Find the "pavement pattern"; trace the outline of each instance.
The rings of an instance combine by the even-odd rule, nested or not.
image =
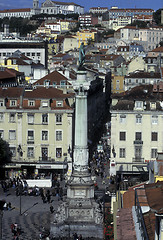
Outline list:
[[[12,207],[11,211],[7,210],[3,211],[2,224],[2,240],[13,240],[13,235],[11,231],[11,224],[15,223],[19,224],[18,225],[21,229],[21,233],[19,237],[19,240],[35,240],[40,239],[39,235],[40,235],[41,230],[44,226],[44,229],[49,230],[50,230],[50,224],[52,216],[50,212],[50,205],[53,205],[55,211],[59,202],[57,198],[58,197],[53,196],[51,200],[52,200],[52,203],[43,203],[43,202],[40,196],[21,196],[21,206],[20,203],[20,196],[16,196],[14,189],[9,189],[9,191],[5,195],[2,190],[1,188],[0,191],[0,200],[4,199],[7,203],[11,202]],[[20,212],[20,205],[21,207],[21,215]]]
[[[43,203],[41,196],[23,196],[25,195],[20,196],[16,196],[14,188],[10,188],[6,195],[3,191],[0,186],[0,200],[4,200],[8,203],[10,201],[13,209],[10,211],[4,211],[2,219],[2,240],[14,240],[13,235],[11,231],[11,224],[16,223],[18,224],[22,231],[21,235],[19,236],[19,240],[40,240],[40,233],[42,228],[46,229],[46,230],[50,231],[50,224],[52,220],[53,214],[50,213],[50,205],[54,206],[54,211],[57,210],[57,207],[60,202],[56,196],[51,196],[51,203]],[[96,180],[98,184],[98,190],[94,192],[98,195],[98,194],[103,195],[109,185],[109,179],[107,178],[109,175],[109,165],[106,161],[105,166],[105,170],[107,174],[104,184],[100,176],[96,176]],[[48,189],[51,191],[53,189]]]

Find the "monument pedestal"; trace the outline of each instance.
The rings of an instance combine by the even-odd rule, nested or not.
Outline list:
[[[103,214],[99,206],[94,199],[94,185],[92,181],[89,173],[76,173],[74,172],[71,177],[67,185],[67,197],[66,201],[61,204],[58,209],[51,224],[51,233],[55,238],[63,237],[67,239],[71,239],[74,233],[78,233],[78,237],[81,234],[83,238],[92,237],[90,238],[101,240],[99,239],[103,239]]]

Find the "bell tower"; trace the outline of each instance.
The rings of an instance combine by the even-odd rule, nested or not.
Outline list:
[[[39,7],[39,0],[33,0],[33,9],[38,9]]]

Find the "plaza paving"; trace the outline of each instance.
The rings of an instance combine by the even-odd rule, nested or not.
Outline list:
[[[20,236],[19,235],[19,240],[36,240],[40,239],[39,236],[42,227],[50,231],[50,225],[51,219],[53,215],[50,212],[50,205],[53,204],[54,210],[57,210],[57,207],[60,202],[56,196],[52,196],[51,199],[52,202],[51,204],[45,203],[44,204],[40,196],[27,196],[21,195],[21,206],[20,203],[20,196],[16,196],[14,188],[10,188],[6,195],[3,191],[0,186],[0,200],[4,199],[7,203],[11,202],[13,209],[10,211],[4,211],[2,221],[2,240],[13,240],[13,235],[10,228],[11,224],[16,223],[20,226],[22,232]],[[97,181],[99,189],[96,193],[98,195],[103,195],[106,188],[109,184],[109,179],[105,178],[105,184],[102,184],[102,180],[100,176],[97,176]],[[108,165],[107,163],[104,170],[108,173]],[[20,212],[20,205],[21,207],[21,215]],[[65,183],[60,184],[63,186]]]
[[[57,198],[54,196],[52,196],[52,202],[51,204],[45,203],[43,203],[41,197],[39,196],[21,196],[21,216],[20,213],[20,196],[17,197],[14,189],[10,189],[7,193],[7,197],[3,192],[1,188],[0,191],[0,199],[3,199],[7,201],[5,202],[11,202],[13,209],[10,211],[4,211],[2,221],[2,239],[5,240],[12,240],[13,238],[13,234],[11,233],[11,229],[10,227],[12,223],[17,223],[20,227],[22,231],[21,235],[20,235],[19,239],[30,240],[35,240],[39,239],[40,229],[43,227],[49,230],[50,228],[50,221],[52,215],[50,212],[50,205],[52,204],[55,210],[59,202]]]

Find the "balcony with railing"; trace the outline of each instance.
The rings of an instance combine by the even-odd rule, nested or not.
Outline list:
[[[42,163],[54,163],[55,161],[55,159],[53,159],[50,157],[39,157],[39,161],[37,162]]]
[[[144,163],[144,158],[138,157],[136,157],[132,159],[132,162],[137,163]]]
[[[138,145],[143,145],[143,141],[141,140],[135,140],[133,143],[133,144]]]

